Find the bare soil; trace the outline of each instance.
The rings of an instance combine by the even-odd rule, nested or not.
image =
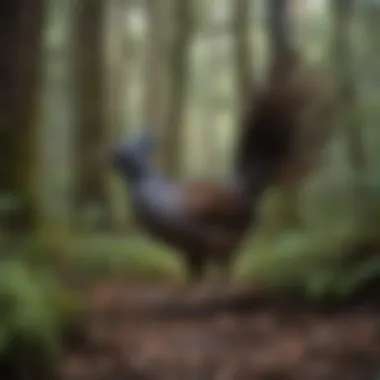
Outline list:
[[[380,379],[380,308],[371,300],[364,299],[338,309],[321,312],[290,299],[273,296],[267,301],[262,297],[248,305],[248,300],[255,298],[244,290],[230,287],[223,289],[204,285],[188,289],[182,289],[161,285],[148,285],[108,279],[91,285],[82,292],[86,301],[83,336],[68,349],[60,371],[64,380],[122,380],[288,380],[375,380]]]

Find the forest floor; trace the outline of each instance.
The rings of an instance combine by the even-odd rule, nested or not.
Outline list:
[[[72,347],[66,352],[61,371],[64,380],[128,380],[285,380],[289,379],[310,380],[380,380],[380,310],[374,302],[365,299],[340,309],[321,312],[292,300],[279,297],[252,303],[252,296],[242,296],[245,290],[204,285],[188,288],[182,288],[165,285],[151,285],[116,279],[107,279],[94,283],[82,290],[86,302],[85,329],[85,343]]]

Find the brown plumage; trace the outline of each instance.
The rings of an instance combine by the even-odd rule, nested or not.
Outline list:
[[[314,101],[316,92],[313,83],[303,70],[301,62],[294,56],[289,58],[285,66],[273,68],[270,80],[250,101],[242,126],[242,133],[237,148],[238,155],[236,165],[236,170],[229,183],[216,183],[205,181],[172,182],[153,169],[150,160],[152,152],[152,137],[146,135],[136,139],[131,139],[116,149],[112,157],[114,166],[128,182],[131,189],[131,200],[136,217],[145,231],[157,239],[182,252],[185,256],[192,279],[200,279],[204,273],[207,262],[211,261],[220,265],[227,275],[233,254],[237,249],[249,227],[256,222],[256,207],[262,194],[268,186],[286,181],[299,179],[307,161],[302,149],[306,146],[308,152],[311,145],[308,139],[311,135],[309,129],[305,129],[308,133],[301,133],[301,121],[304,111]]]
[[[264,85],[257,88],[248,103],[241,125],[241,133],[237,148],[236,170],[240,175],[248,180],[251,196],[258,196],[267,186],[298,181],[310,173],[317,163],[321,152],[330,135],[331,127],[329,120],[331,116],[332,106],[328,99],[320,77],[304,63],[296,52],[290,50],[281,60],[272,65],[269,71],[268,79]]]
[[[199,279],[203,276],[207,262],[213,262],[219,265],[224,273],[228,274],[232,254],[236,250],[252,220],[248,199],[242,195],[242,188],[237,181],[222,184],[202,181],[176,182],[169,180],[153,169],[149,158],[152,152],[151,137],[145,135],[122,143],[112,154],[113,165],[127,182],[130,188],[131,201],[136,219],[144,230],[158,240],[184,253],[192,280]]]

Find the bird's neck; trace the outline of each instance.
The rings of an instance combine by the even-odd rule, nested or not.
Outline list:
[[[140,186],[141,184],[146,182],[146,180],[157,178],[159,177],[159,173],[152,167],[146,163],[140,163],[138,167],[137,167],[131,172],[124,172],[123,175],[124,180],[130,185],[136,187]]]
[[[145,163],[136,161],[133,165],[129,163],[126,165],[122,165],[119,167],[119,171],[123,179],[128,183],[132,185],[144,180],[148,175],[149,177],[149,166]]]
[[[254,202],[258,201],[263,195],[270,183],[265,173],[259,168],[258,170],[247,173],[236,173],[233,178],[234,185],[241,195],[249,199]]]

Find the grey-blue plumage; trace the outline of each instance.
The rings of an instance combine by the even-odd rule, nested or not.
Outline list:
[[[194,276],[200,276],[204,269],[204,261],[209,258],[218,261],[227,261],[248,225],[250,213],[249,205],[244,200],[244,204],[233,186],[199,182],[179,183],[170,180],[153,168],[151,160],[156,146],[155,137],[148,133],[142,133],[120,143],[111,153],[111,160],[114,167],[126,181],[130,189],[130,198],[135,216],[146,232],[175,248],[184,251],[189,263],[191,271]],[[227,220],[229,215],[223,215],[222,209],[226,206],[231,208],[231,204],[224,205],[221,203],[234,202],[239,209],[238,217],[230,215],[235,218],[233,223]]]

